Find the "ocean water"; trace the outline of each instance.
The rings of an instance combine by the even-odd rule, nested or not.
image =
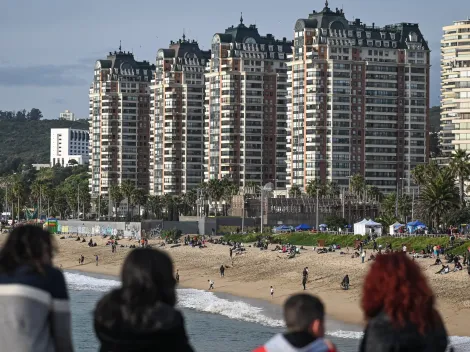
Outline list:
[[[185,318],[187,332],[191,343],[196,351],[223,351],[242,352],[251,351],[265,342],[275,334],[283,331],[283,325],[281,308],[263,301],[248,299],[242,299],[229,295],[190,289],[178,289],[178,306]],[[98,350],[98,342],[95,337],[93,327],[92,312],[98,300],[108,291],[119,286],[119,281],[114,278],[97,275],[86,275],[76,272],[66,272],[65,276],[68,284],[71,298],[73,337],[76,351],[89,352]],[[360,327],[329,320],[327,324],[327,337],[333,341],[341,352],[357,352],[362,333]],[[470,351],[470,338],[464,337],[454,337],[450,339],[458,352]]]

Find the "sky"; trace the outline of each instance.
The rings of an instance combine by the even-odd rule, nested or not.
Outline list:
[[[247,0],[226,1],[220,0],[181,0],[177,1],[141,0],[127,1],[117,0],[0,0],[0,110],[14,110],[38,108],[43,112],[45,118],[57,118],[62,111],[69,109],[79,117],[88,117],[88,90],[93,77],[93,68],[96,60],[105,58],[109,51],[118,49],[120,39],[124,51],[133,51],[137,60],[155,61],[157,49],[168,47],[170,41],[180,39],[184,31],[189,39],[196,39],[202,48],[209,49],[213,34],[222,32],[231,25],[237,25],[242,11],[245,25],[256,24],[262,36],[270,32],[278,38],[286,37],[292,39],[296,19],[305,18],[314,10],[320,11],[324,6],[324,0],[298,0],[294,1],[278,0],[263,1]],[[342,7],[348,21],[358,17],[366,24],[380,26],[402,22],[418,23],[432,51],[431,96],[431,105],[439,105],[439,49],[443,26],[450,24],[454,21],[467,19],[470,15],[470,0],[396,0],[392,1],[374,0],[329,0],[329,8]]]

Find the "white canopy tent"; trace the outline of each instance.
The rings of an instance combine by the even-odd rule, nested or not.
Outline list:
[[[391,235],[395,234],[396,230],[402,226],[406,226],[398,222],[395,222],[395,223],[389,226],[389,234]]]
[[[369,220],[363,219],[363,220],[359,222],[354,224],[354,234],[364,235],[372,233],[372,232],[380,236],[382,233],[382,225],[379,223]]]

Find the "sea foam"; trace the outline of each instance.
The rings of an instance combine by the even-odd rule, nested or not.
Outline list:
[[[283,321],[269,317],[263,314],[263,309],[252,305],[243,301],[232,301],[221,298],[212,292],[193,289],[177,289],[179,307],[186,308],[213,314],[218,314],[233,319],[250,322],[273,327],[284,327]],[[70,290],[79,291],[88,291],[107,292],[114,288],[119,287],[121,281],[110,279],[96,278],[91,276],[75,273],[66,272],[65,277]],[[450,340],[453,346],[456,347],[456,352],[470,351],[470,337],[452,336]],[[339,338],[354,339],[359,339],[363,337],[363,332],[353,331],[346,331],[338,329],[333,331],[328,331],[327,335]]]

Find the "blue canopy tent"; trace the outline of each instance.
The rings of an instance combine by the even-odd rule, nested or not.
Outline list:
[[[294,229],[297,231],[307,231],[312,229],[309,225],[303,224],[301,224]]]
[[[426,225],[423,223],[417,220],[415,221],[414,221],[407,223],[407,229],[409,233],[413,233],[414,232],[419,228],[426,228]]]
[[[274,228],[273,232],[278,233],[287,232],[292,230],[292,227],[290,226],[285,225],[281,225],[279,226],[275,228]]]

